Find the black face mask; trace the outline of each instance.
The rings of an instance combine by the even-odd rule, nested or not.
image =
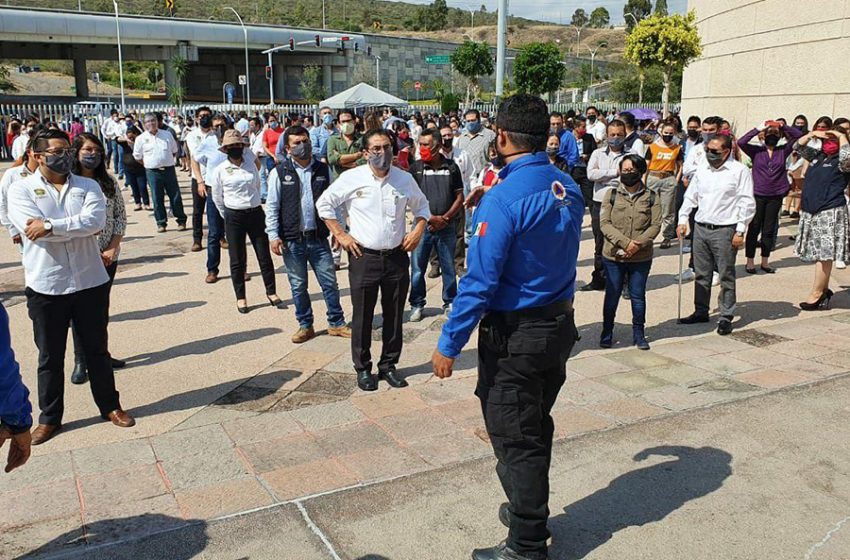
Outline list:
[[[200,127],[204,129],[208,129],[211,127],[212,123],[212,116],[207,114],[206,114],[201,117],[200,117],[198,122],[199,122]]]
[[[692,140],[696,140],[699,136],[701,132],[697,129],[688,129],[687,134],[688,138]]]
[[[625,186],[630,187],[637,185],[641,180],[641,174],[637,172],[628,172],[624,173],[621,173],[620,178],[621,181]]]
[[[766,146],[771,147],[776,147],[780,141],[780,137],[778,135],[770,134],[766,135],[764,141]]]
[[[661,137],[664,142],[668,144],[672,143],[674,136],[672,135],[662,135]]]
[[[243,154],[243,147],[239,146],[235,147],[227,148],[227,153],[228,157],[235,160],[237,159],[241,159]]]

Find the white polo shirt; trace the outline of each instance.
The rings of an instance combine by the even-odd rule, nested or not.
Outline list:
[[[133,155],[134,159],[142,161],[145,169],[158,169],[175,166],[175,157],[178,151],[178,146],[171,132],[163,129],[158,129],[156,136],[147,131],[138,136],[134,144]]]
[[[13,183],[38,173],[38,170],[31,172],[25,164],[20,166],[10,168],[5,172],[0,180],[0,223],[10,232],[10,237],[14,237],[22,233],[10,222],[8,215],[8,194],[9,188]]]
[[[103,263],[96,236],[106,225],[106,200],[98,183],[94,180],[71,174],[59,191],[39,173],[13,183],[9,189],[9,219],[20,232],[25,230],[28,218],[50,219],[53,229],[49,234],[33,242],[25,239],[23,249],[23,262],[25,273],[26,286],[38,293],[49,295],[64,295],[99,286],[107,282],[109,278]]]
[[[215,167],[207,176],[206,185],[212,189],[212,194],[215,205],[221,215],[224,216],[224,209],[241,210],[255,208],[261,206],[260,187],[260,178],[254,159],[243,157],[242,163],[238,166],[226,159]]]
[[[369,165],[363,165],[343,172],[315,203],[320,219],[337,219],[336,210],[341,208],[347,216],[351,234],[363,247],[373,250],[389,250],[400,246],[406,233],[406,212],[408,208],[415,218],[430,219],[429,203],[411,174],[393,166],[385,178],[377,178]]]

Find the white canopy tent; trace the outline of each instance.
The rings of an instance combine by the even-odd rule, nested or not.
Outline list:
[[[361,83],[344,91],[321,102],[319,106],[325,106],[335,109],[357,109],[369,107],[404,107],[409,106],[407,102],[401,99],[380,90],[366,83]]]

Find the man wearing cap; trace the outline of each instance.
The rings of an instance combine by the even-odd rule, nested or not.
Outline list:
[[[549,127],[547,105],[538,97],[519,93],[500,104],[496,124],[496,150],[506,164],[499,174],[501,182],[484,195],[473,217],[473,234],[468,249],[468,268],[432,358],[435,375],[441,378],[451,377],[453,365],[480,319],[478,342],[478,384],[475,392],[481,402],[486,427],[498,462],[496,470],[509,501],[500,508],[499,519],[509,527],[508,539],[501,545],[473,551],[473,560],[541,560],[547,558],[549,474],[554,427],[550,412],[566,376],[566,362],[574,344],[576,333],[572,303],[584,205],[581,193],[571,178],[550,164],[545,149]]]

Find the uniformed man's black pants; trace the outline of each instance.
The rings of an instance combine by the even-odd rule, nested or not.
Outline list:
[[[507,544],[514,550],[531,558],[546,558],[549,487],[548,475],[550,466],[554,425],[550,413],[566,377],[566,363],[575,341],[576,332],[573,311],[562,311],[549,318],[528,318],[515,322],[504,314],[492,313],[485,316],[479,328],[479,375],[476,393],[480,400],[487,430],[497,459],[497,473],[510,503],[511,523]]]

